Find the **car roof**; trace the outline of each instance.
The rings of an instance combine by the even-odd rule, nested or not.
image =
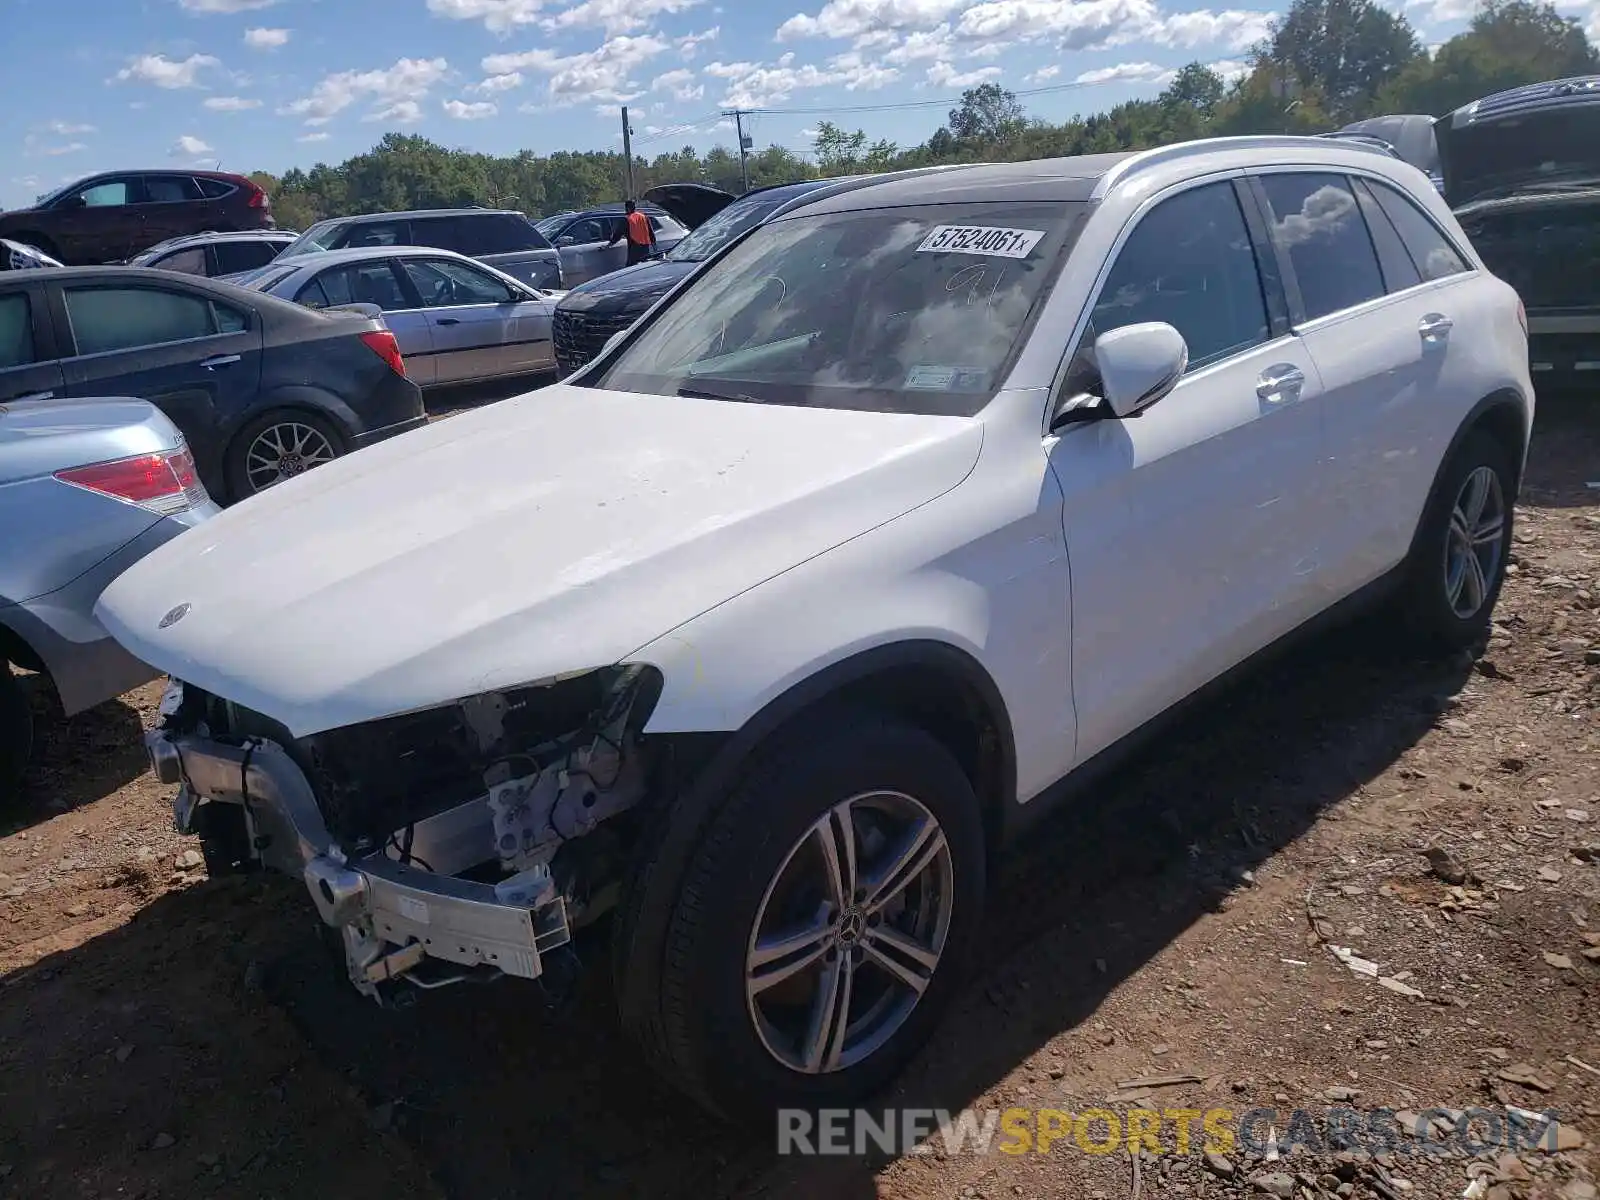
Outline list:
[[[418,256],[449,258],[477,266],[486,265],[468,256],[442,248],[410,245],[392,245],[390,246],[358,247],[305,253],[286,257],[281,256],[272,263],[266,264],[267,268],[275,266],[298,269],[364,261],[378,258]]]
[[[394,211],[327,218],[322,224],[366,223],[405,219],[497,215],[508,215],[529,219],[525,214],[517,210],[473,207]]]
[[[1089,200],[1098,181],[1117,165],[1133,156],[1129,153],[1110,153],[1010,163],[964,165],[947,171],[894,173],[810,203],[798,211],[811,215],[867,208],[988,201],[1006,199],[1021,202],[1065,202]]]
[[[282,230],[251,230],[226,232],[212,231],[177,236],[151,246],[141,253],[146,254],[158,250],[162,251],[178,247],[232,241],[279,241],[290,242],[298,239],[299,234]]]

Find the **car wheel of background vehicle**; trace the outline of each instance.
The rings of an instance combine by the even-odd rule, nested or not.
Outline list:
[[[31,754],[33,741],[33,724],[29,699],[8,663],[0,660],[0,807],[19,798],[22,778]]]
[[[858,1102],[886,1085],[926,1040],[957,986],[978,932],[985,889],[984,835],[977,797],[959,763],[941,743],[920,729],[868,713],[795,727],[775,741],[731,790],[689,862],[668,931],[660,981],[661,1046],[669,1078],[723,1117],[767,1121],[777,1107],[838,1106]]]
[[[242,500],[284,480],[331,461],[345,452],[345,438],[326,418],[300,411],[282,410],[265,414],[250,423],[232,440],[226,465],[229,493],[235,501]]]
[[[1425,652],[1447,653],[1477,646],[1486,636],[1503,581],[1512,540],[1514,473],[1510,454],[1500,442],[1479,429],[1466,436],[1446,468],[1423,516],[1400,602],[1409,633]]]

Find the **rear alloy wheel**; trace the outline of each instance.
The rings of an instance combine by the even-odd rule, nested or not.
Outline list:
[[[344,440],[325,419],[304,413],[281,412],[267,415],[250,424],[235,440],[229,468],[230,488],[235,499],[243,499],[333,460],[343,453]]]
[[[21,782],[32,751],[33,739],[33,722],[29,700],[8,663],[0,659],[0,806],[13,802],[20,797]]]
[[[672,914],[662,961],[625,963],[627,972],[659,970],[660,1040],[665,1075],[722,1116],[765,1122],[778,1107],[846,1107],[882,1089],[925,1042],[959,983],[981,921],[985,869],[984,832],[977,797],[963,769],[940,740],[913,726],[861,712],[849,718],[818,719],[779,735],[732,787],[692,856]]]
[[[1473,431],[1462,442],[1447,467],[1425,513],[1413,551],[1406,588],[1401,598],[1406,625],[1424,651],[1448,653],[1481,645],[1486,635],[1505,575],[1513,532],[1515,479],[1510,455],[1501,443],[1482,431]]]

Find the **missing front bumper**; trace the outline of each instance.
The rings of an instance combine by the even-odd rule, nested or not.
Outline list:
[[[302,878],[323,921],[343,935],[350,981],[361,991],[375,996],[380,985],[399,978],[428,987],[466,976],[428,969],[428,959],[470,972],[491,971],[526,979],[540,978],[545,955],[571,942],[565,902],[548,878],[531,882],[520,877],[496,886],[409,866],[378,853],[352,862],[331,839],[306,776],[282,748],[258,738],[236,746],[205,737],[158,730],[146,735],[153,770],[162,782],[182,785],[173,806],[179,832],[192,832],[198,806],[227,803],[241,807],[252,854],[264,867]]]

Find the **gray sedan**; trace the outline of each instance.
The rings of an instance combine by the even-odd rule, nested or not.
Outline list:
[[[318,309],[367,304],[378,309],[399,343],[409,378],[424,388],[555,371],[551,326],[557,293],[541,292],[480,262],[447,250],[400,246],[319,252],[286,257],[238,281],[242,285]]]

